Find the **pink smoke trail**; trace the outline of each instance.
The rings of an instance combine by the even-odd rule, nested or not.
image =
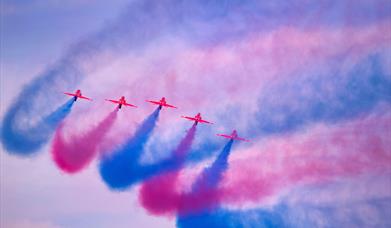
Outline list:
[[[243,203],[258,202],[264,200],[268,197],[281,193],[284,189],[288,189],[301,184],[328,182],[340,178],[347,178],[362,174],[382,174],[391,172],[391,148],[390,144],[391,114],[389,113],[382,116],[368,119],[361,119],[330,129],[324,126],[313,130],[311,134],[299,135],[272,140],[260,149],[255,148],[248,150],[249,154],[256,154],[258,155],[232,161],[220,193],[223,201],[227,203],[243,205]]]
[[[185,193],[177,190],[179,171],[155,178],[156,182],[149,185],[148,188],[142,188],[140,199],[144,207],[151,213],[156,215],[163,214],[174,216],[176,214],[182,216],[201,212],[206,210],[210,210],[219,205],[220,199],[220,194],[217,188],[224,173],[228,166],[228,159],[233,142],[231,139],[225,146],[211,166],[204,169],[192,186],[190,191]]]
[[[142,186],[140,190],[139,200],[143,206],[147,209],[153,214],[172,214],[180,203],[181,196],[175,191],[175,187],[180,173],[180,168],[183,166],[186,154],[190,149],[195,135],[196,129],[196,125],[194,124],[187,133],[173,153],[176,158],[176,170],[156,176],[145,182]]]
[[[220,202],[220,195],[218,189],[218,187],[226,170],[228,167],[228,160],[231,150],[233,142],[232,138],[224,147],[212,164],[208,167],[203,169],[201,173],[193,183],[190,192],[187,192],[182,195],[180,205],[177,213],[181,216],[186,216],[190,214],[198,214],[208,210],[208,211],[212,210],[218,206]]]
[[[97,154],[98,148],[100,141],[104,138],[106,134],[112,126],[116,119],[117,115],[118,109],[113,111],[106,117],[95,127],[81,137],[79,136],[71,136],[67,143],[63,137],[62,132],[64,124],[60,125],[55,134],[52,146],[52,156],[54,161],[59,168],[64,171],[68,173],[75,173],[81,170],[89,164]]]

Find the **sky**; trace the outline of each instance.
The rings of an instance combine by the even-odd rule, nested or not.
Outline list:
[[[174,227],[390,227],[391,204],[391,5],[390,1],[348,0],[295,1],[179,0],[117,0],[108,2],[99,0],[41,1],[15,1],[1,0],[0,67],[1,79],[0,222],[4,227]],[[117,99],[122,96],[137,108],[124,106],[120,109],[104,99]],[[194,116],[198,113],[213,124],[193,124],[180,116]],[[163,97],[178,108],[159,108],[145,100],[159,100]],[[250,142],[219,137],[215,134],[230,135],[234,129]],[[78,90],[93,100],[77,99],[62,94]]]

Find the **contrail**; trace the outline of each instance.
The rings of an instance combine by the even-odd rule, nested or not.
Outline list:
[[[181,203],[178,209],[178,214],[181,216],[208,211],[212,210],[214,207],[219,206],[220,195],[217,189],[223,177],[224,172],[228,169],[228,160],[232,147],[233,141],[231,138],[228,142],[215,160],[210,167],[205,168],[192,186],[191,192],[183,195]]]
[[[190,149],[193,142],[196,131],[196,125],[194,124],[187,133],[185,137],[181,141],[177,147],[173,152],[173,155],[175,159],[175,165],[173,165],[174,171],[167,172],[163,174],[153,177],[142,184],[140,191],[139,199],[141,203],[150,213],[157,214],[173,214],[176,210],[180,204],[181,199],[181,195],[175,191],[175,186],[177,182],[178,177],[180,173],[180,169],[184,164],[186,156]]]
[[[100,122],[92,129],[85,134],[81,136],[71,136],[67,142],[64,140],[62,131],[64,126],[60,125],[55,134],[52,146],[52,153],[53,159],[58,167],[62,170],[69,173],[73,173],[77,172],[81,170],[85,167],[94,159],[98,152],[99,144],[103,139],[114,123],[117,117],[118,109],[115,109]]]
[[[142,205],[151,213],[157,215],[175,215],[184,216],[193,213],[198,213],[211,208],[218,206],[219,198],[217,188],[223,176],[224,171],[228,168],[228,158],[233,144],[233,140],[230,140],[225,146],[212,165],[204,170],[194,183],[190,192],[188,193],[183,193],[177,190],[177,180],[181,170],[177,170],[154,177],[150,180],[145,182],[142,186],[140,192],[139,199]],[[176,156],[180,156],[178,161],[183,164],[183,159],[179,159],[183,156],[183,150]],[[184,144],[185,140],[180,144]],[[187,148],[188,151],[191,148]]]
[[[69,114],[74,103],[73,97],[64,104],[48,115],[41,120],[34,126],[30,128],[23,128],[19,122],[15,122],[16,115],[18,115],[18,107],[14,104],[11,108],[6,114],[3,121],[3,125],[1,129],[1,137],[3,145],[9,153],[10,153],[22,156],[26,156],[31,155],[38,151],[49,139],[57,127],[65,117]]]
[[[159,116],[160,110],[158,107],[152,114],[150,114],[138,128],[133,136],[127,140],[127,142],[118,149],[108,155],[102,156],[99,167],[101,177],[104,181],[110,188],[119,190],[124,189],[130,186],[133,182],[135,169],[137,169],[140,158],[144,149],[144,147],[151,135],[156,125]]]

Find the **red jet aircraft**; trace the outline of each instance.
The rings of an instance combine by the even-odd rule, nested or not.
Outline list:
[[[118,100],[114,100],[106,99],[108,101],[118,104],[118,108],[121,109],[122,105],[127,106],[136,107],[138,107],[132,104],[127,103],[124,96],[120,96],[122,97]]]
[[[219,136],[227,138],[234,140],[238,140],[245,141],[249,142],[249,140],[242,138],[238,137],[237,131],[236,130],[232,130],[234,131],[230,134],[232,135],[218,134],[216,135]]]
[[[148,100],[146,101],[156,105],[159,105],[159,109],[162,109],[162,107],[176,108],[178,108],[174,106],[166,103],[165,97],[162,97],[160,101],[156,101]]]
[[[89,97],[82,96],[81,90],[77,90],[75,93],[71,93],[65,92],[63,93],[70,96],[73,96],[74,97],[74,101],[75,101],[79,98],[89,100],[91,101],[93,99],[87,98]]]
[[[202,119],[201,115],[199,112],[195,117],[181,116],[183,118],[193,121],[195,121],[195,125],[199,124],[197,123],[199,122],[201,123],[214,124],[212,123]]]

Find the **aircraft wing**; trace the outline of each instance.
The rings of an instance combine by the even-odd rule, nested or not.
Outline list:
[[[137,106],[127,103],[122,104],[126,106],[136,107],[137,107]]]
[[[229,135],[219,134],[216,135],[219,136],[227,138],[232,139],[233,139],[233,137]]]
[[[120,104],[120,102],[116,100],[105,99],[107,100],[105,101],[109,101],[117,104]]]
[[[157,105],[161,105],[161,103],[156,101],[146,100],[146,101]]]
[[[202,120],[203,119],[197,121],[201,123],[214,124],[210,122],[209,121],[203,120]]]
[[[89,100],[91,101],[93,99],[83,96],[78,96],[79,98]]]
[[[71,96],[78,96],[76,94],[68,93],[69,92],[64,92],[64,94]]]
[[[162,106],[173,108],[177,108],[177,107],[169,104],[165,104]]]
[[[197,121],[197,119],[192,117],[184,116],[180,116],[183,118],[194,121]]]
[[[238,140],[249,142],[249,140],[243,138],[237,137],[233,139]]]

